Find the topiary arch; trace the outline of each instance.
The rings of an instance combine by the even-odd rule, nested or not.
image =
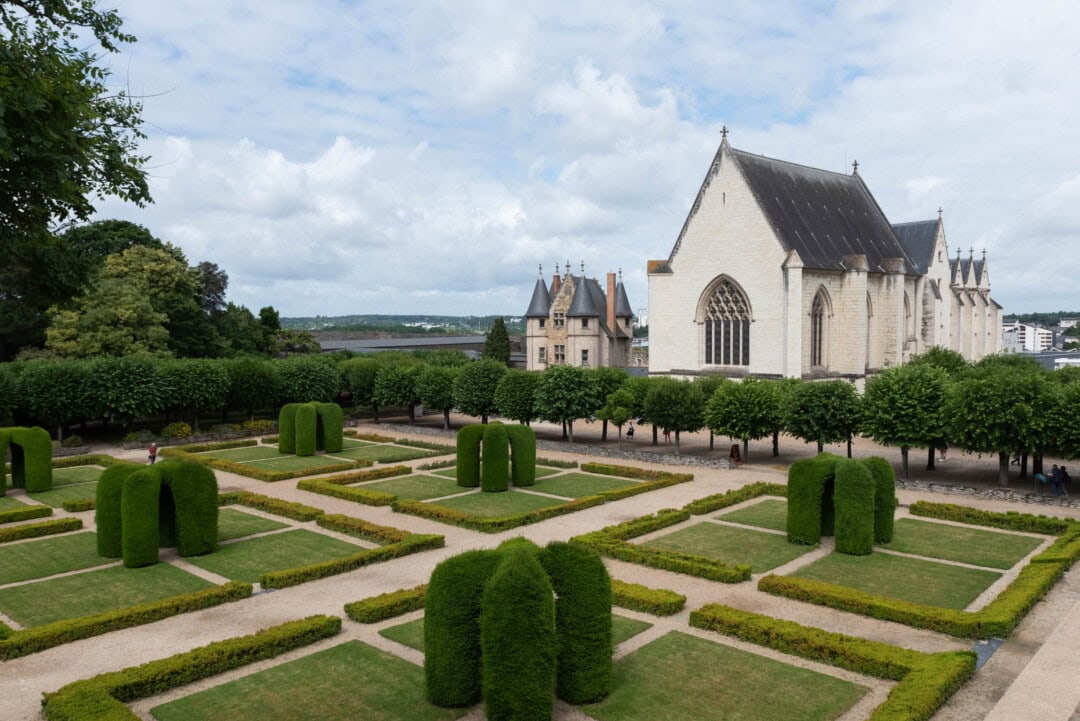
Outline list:
[[[340,452],[343,448],[343,411],[337,404],[331,403],[311,402],[285,404],[279,413],[279,452],[304,456],[313,456],[317,451]]]
[[[506,492],[511,477],[515,486],[529,486],[535,484],[536,439],[534,431],[529,426],[519,425],[508,426],[496,422],[488,424],[471,424],[460,429],[457,436],[457,481],[459,486],[470,488],[481,486],[484,492]]]
[[[819,543],[822,536],[836,535],[836,551],[853,555],[869,555],[875,543],[886,543],[892,540],[895,500],[895,475],[890,463],[880,458],[854,460],[823,453],[814,458],[796,461],[789,469],[787,534],[789,542],[812,545]]]
[[[45,492],[52,489],[52,442],[49,433],[40,427],[8,427],[0,429],[0,461],[5,458],[9,449],[11,454],[12,488],[23,488],[29,493]],[[7,481],[5,470],[0,462],[0,496],[6,495]]]
[[[115,465],[105,470],[98,482],[95,507],[98,554],[108,558],[123,558],[124,566],[133,568],[156,564],[159,560],[158,548],[175,546],[182,557],[201,555],[213,552],[217,542],[218,492],[216,479],[212,470],[202,464],[174,459],[169,459],[153,466]]]

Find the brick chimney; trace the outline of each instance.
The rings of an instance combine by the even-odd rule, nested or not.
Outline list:
[[[553,300],[558,294],[561,287],[561,278],[557,271],[553,277],[551,287],[551,295]]]
[[[611,332],[615,334],[617,329],[616,326],[615,309],[616,297],[616,274],[610,271],[607,275],[607,314],[607,324]]]

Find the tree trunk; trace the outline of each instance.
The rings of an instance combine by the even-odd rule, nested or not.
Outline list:
[[[608,422],[605,418],[602,422],[602,434],[601,441],[604,442],[607,440]]]
[[[450,409],[444,409],[444,423],[443,430],[449,430],[450,426]]]
[[[779,456],[779,431],[774,431],[772,435],[772,455],[775,457]]]
[[[675,429],[675,452],[678,457],[680,454],[680,431]]]
[[[902,465],[902,469],[905,479],[909,478],[909,446],[901,446]]]
[[[1043,463],[1042,448],[1038,447],[1032,457],[1032,473],[1043,473]]]
[[[817,451],[819,454],[823,452],[823,444],[820,440],[817,443]]]
[[[199,416],[197,412],[193,414],[193,432],[197,434],[200,432]]]
[[[928,450],[928,457],[926,470],[931,471],[935,470],[935,457],[936,449],[931,445]]]
[[[748,458],[748,439],[743,439],[743,462],[746,462]]]
[[[488,422],[488,418],[487,414],[482,414],[481,418],[482,424],[487,424]]]
[[[710,430],[709,437],[709,450],[712,451],[714,450],[714,435],[713,431]]]
[[[998,481],[1000,486],[1008,486],[1010,455],[1007,453],[999,453],[999,458]]]
[[[658,445],[658,429],[656,424],[652,424],[652,445],[654,446]]]
[[[567,441],[568,437],[567,428],[567,424],[565,420],[563,420],[562,423],[562,439]]]
[[[408,411],[409,420],[409,424],[411,425],[415,424],[415,404],[409,404]],[[484,422],[486,423],[486,419]]]
[[[1020,473],[1020,479],[1026,479],[1028,476],[1027,468],[1028,464],[1028,455],[1025,451],[1021,456]]]
[[[62,443],[63,439],[64,441],[63,434],[64,429],[63,424],[58,424],[57,429],[57,441]]]
[[[568,437],[570,445],[573,445],[574,442],[573,437],[573,421],[571,420],[566,424],[568,432]]]
[[[622,425],[618,426],[618,448],[621,449],[622,445]]]
[[[374,420],[375,424],[379,424],[379,408],[377,404],[373,404],[372,409],[373,407],[373,412]]]
[[[847,439],[847,458],[852,458],[852,436],[849,435]]]

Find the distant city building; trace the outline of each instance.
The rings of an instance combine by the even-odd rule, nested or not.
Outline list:
[[[1052,330],[1038,326],[1017,322],[1005,324],[1002,328],[1003,348],[1004,352],[1040,352],[1049,350],[1053,347],[1054,334]]]
[[[933,346],[951,348],[972,361],[1000,350],[1002,308],[992,299],[986,255],[950,258],[940,211],[937,219],[892,225],[859,175],[857,162],[851,175],[812,168],[732,149],[726,133],[668,259],[649,261],[649,369],[652,374],[690,375],[716,373],[737,377],[843,378],[859,382],[868,374],[898,365]]]
[[[1063,331],[1076,326],[1080,322],[1080,318],[1061,318],[1059,322],[1058,327]]]
[[[568,262],[565,275],[559,276],[557,267],[549,288],[540,272],[526,315],[527,370],[542,370],[552,365],[570,364],[585,367],[627,367],[630,363],[630,349],[633,332],[633,313],[620,276],[608,272],[606,293],[595,278],[585,278],[583,264],[581,276],[572,276]]]

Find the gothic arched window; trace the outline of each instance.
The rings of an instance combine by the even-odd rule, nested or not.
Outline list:
[[[749,304],[744,294],[733,282],[726,278],[721,278],[705,301],[702,311],[704,330],[705,365],[723,365],[748,366],[750,354],[750,326],[751,316]]]
[[[814,298],[811,311],[811,366],[819,367],[825,365],[824,358],[824,343],[826,316],[826,306],[822,295],[819,291]]]

